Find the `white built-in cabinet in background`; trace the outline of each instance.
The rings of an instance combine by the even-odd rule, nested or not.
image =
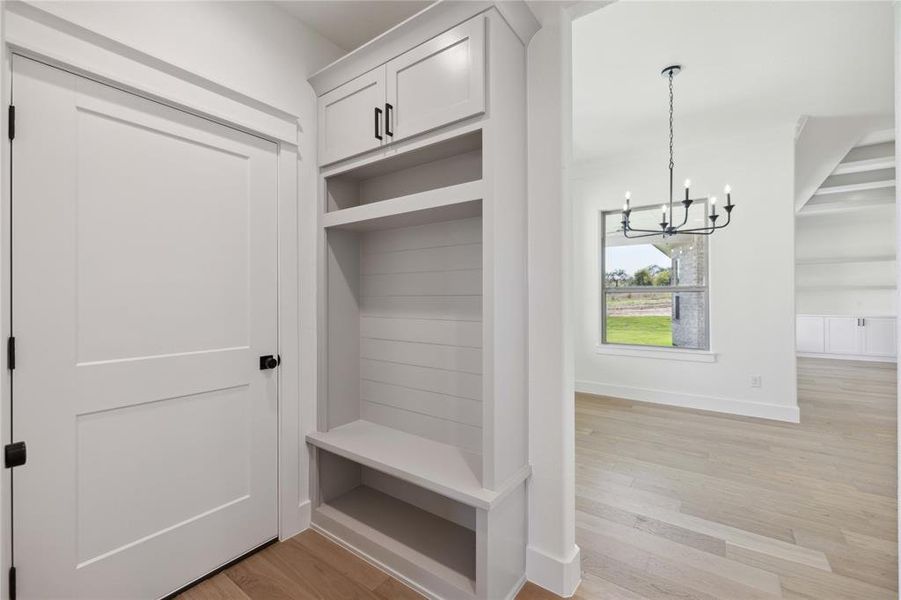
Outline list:
[[[316,430],[306,436],[313,449],[312,526],[433,598],[512,598],[525,579],[528,459],[527,420],[526,154],[525,43],[534,30],[513,30],[492,3],[440,3],[310,78],[319,96],[321,276],[321,368]],[[377,66],[367,51],[383,58]]]
[[[895,318],[875,317],[861,317],[861,346],[862,354],[869,356],[877,356],[896,357],[897,351],[897,335]]]
[[[796,343],[797,351],[801,353],[821,353],[825,352],[825,344],[824,321],[823,317],[819,316],[812,316],[798,315],[796,318]]]
[[[896,317],[876,317],[864,316],[858,317],[823,315],[798,315],[796,336],[798,353],[804,355],[818,355],[842,358],[873,360],[895,360],[897,352]]]

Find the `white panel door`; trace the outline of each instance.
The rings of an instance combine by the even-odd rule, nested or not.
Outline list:
[[[387,142],[385,114],[385,66],[383,65],[319,97],[318,106],[319,150],[319,164],[324,165],[377,148]]]
[[[388,121],[393,140],[399,140],[485,111],[485,17],[479,16],[407,52],[387,63],[387,100],[389,107]]]
[[[27,442],[28,463],[14,470],[14,547],[20,598],[159,598],[277,535],[277,383],[275,370],[260,371],[258,355],[277,353],[276,149],[275,144],[18,56],[13,65],[13,98],[18,113],[13,148],[13,332],[17,341],[17,363],[13,375],[13,438]]]
[[[797,349],[799,352],[822,353],[825,351],[825,343],[824,320],[823,316],[809,316],[799,315],[796,319],[796,329]]]
[[[868,317],[863,319],[863,354],[870,356],[896,356],[897,352],[896,325],[895,318],[872,318]]]
[[[837,354],[856,354],[860,352],[860,332],[859,319],[852,317],[825,317],[826,337],[826,352]]]

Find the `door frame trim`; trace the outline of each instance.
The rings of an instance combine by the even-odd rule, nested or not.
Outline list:
[[[191,72],[148,55],[123,43],[87,29],[54,13],[54,7],[34,5],[25,1],[8,4],[4,11],[6,49],[119,88],[172,106],[273,141],[297,145],[300,117],[235,90],[208,80],[201,74]]]
[[[309,476],[309,452],[303,440],[315,424],[317,372],[316,311],[314,299],[301,303],[299,289],[315,286],[314,259],[318,232],[315,201],[304,202],[300,195],[300,178],[309,176],[315,182],[315,115],[295,115],[162,61],[50,13],[53,8],[39,8],[24,2],[6,3],[0,11],[0,94],[6,106],[10,104],[12,82],[11,57],[18,54],[276,143],[277,148],[278,288],[278,348],[273,350],[283,358],[278,372],[278,536],[282,541],[310,527]],[[11,296],[10,249],[10,147],[6,119],[0,119],[0,246],[0,341],[11,334],[9,302]],[[6,575],[11,564],[10,516],[10,472],[5,468],[0,475],[0,598],[8,598],[8,583]],[[11,442],[9,425],[11,378],[8,374],[0,379],[0,446]],[[312,150],[309,159],[301,157],[301,148]],[[302,118],[311,124],[307,131],[301,126]]]

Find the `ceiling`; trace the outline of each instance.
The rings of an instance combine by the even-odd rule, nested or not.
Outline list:
[[[666,80],[658,74],[664,66],[679,62],[685,67],[675,80],[675,121],[677,153],[679,144],[692,144],[778,126],[792,127],[803,116],[891,115],[893,108],[893,5],[887,2],[655,2],[621,0],[578,19],[573,26],[573,139],[575,160],[592,160],[666,149],[668,96]]]
[[[348,52],[376,37],[431,4],[431,0],[281,0],[274,2],[297,17],[323,36]]]

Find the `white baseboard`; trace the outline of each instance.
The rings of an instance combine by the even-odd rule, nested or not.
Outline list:
[[[682,393],[657,390],[587,381],[576,381],[574,389],[578,392],[672,406],[717,412],[721,413],[797,423],[800,419],[798,407],[754,402],[750,401]]]
[[[844,360],[872,362],[894,363],[898,362],[896,357],[880,356],[867,356],[848,354],[834,354],[820,353],[798,352],[795,354],[799,357],[810,358],[818,358]]]
[[[569,556],[562,558],[556,558],[530,545],[527,549],[527,576],[529,581],[562,597],[570,597],[574,595],[581,581],[581,573],[580,550],[578,546],[574,546]]]
[[[298,505],[299,521],[301,527],[301,531],[308,529],[311,523],[312,505],[310,499],[302,502]]]
[[[522,589],[527,581],[527,578],[525,574],[523,574],[511,591],[507,596],[505,600],[515,600],[516,597]]]

